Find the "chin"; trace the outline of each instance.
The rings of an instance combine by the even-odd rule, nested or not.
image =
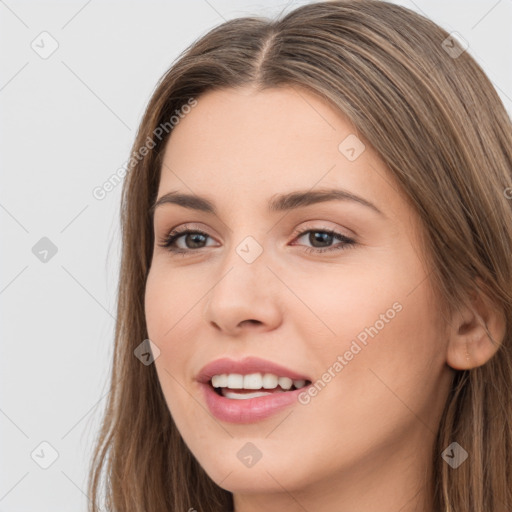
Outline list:
[[[247,466],[238,459],[235,451],[232,458],[228,455],[230,451],[225,451],[216,460],[209,457],[207,461],[199,458],[199,462],[210,478],[220,487],[232,493],[267,493],[282,492],[284,488],[290,491],[301,489],[310,484],[311,474],[305,471],[300,471],[302,460],[296,453],[292,460],[274,455],[265,459],[264,456],[250,467]],[[242,440],[236,439],[237,451],[239,451],[238,445],[243,446],[247,443]]]

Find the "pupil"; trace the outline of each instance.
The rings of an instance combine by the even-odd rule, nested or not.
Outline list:
[[[324,232],[314,232],[310,233],[310,241],[314,247],[318,246],[316,244],[318,240],[321,244],[323,242],[327,242],[328,243],[332,241],[332,235],[328,233]],[[322,245],[319,246],[322,247]]]
[[[199,243],[200,244],[205,241],[203,240],[199,240],[205,238],[204,235],[203,235],[199,233],[194,233],[196,234],[189,234],[187,237],[188,240],[193,240],[192,242],[192,246],[195,247],[197,247],[193,244]],[[186,245],[190,248],[189,244]]]

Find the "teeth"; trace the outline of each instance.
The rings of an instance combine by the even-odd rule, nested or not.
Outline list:
[[[227,387],[231,389],[243,389],[244,385],[244,376],[240,374],[228,374],[227,377]]]
[[[264,396],[270,395],[273,393],[267,392],[260,392],[246,393],[242,394],[234,392],[231,392],[224,388],[222,393],[225,398],[242,400]]]
[[[222,374],[213,376],[211,380],[212,386],[216,388],[245,389],[251,389],[255,390],[262,389],[275,389],[278,385],[284,390],[290,390],[294,385],[297,390],[303,387],[307,384],[305,380],[293,380],[287,377],[279,377],[273,374],[267,373],[253,373],[248,375],[234,374]],[[248,394],[243,395],[248,397]]]
[[[228,381],[228,376],[227,374],[224,374],[220,375],[215,375],[212,379],[212,383],[213,387],[218,388],[227,387]]]
[[[254,374],[249,374],[244,376],[244,380],[243,385],[244,389],[260,389],[262,386],[262,375],[259,373],[252,373]]]
[[[291,379],[287,377],[280,377],[278,380],[278,382],[281,388],[288,390],[292,388],[293,383],[292,379]]]
[[[262,382],[262,386],[266,389],[272,389],[278,386],[278,377],[272,374],[268,374],[263,375]]]

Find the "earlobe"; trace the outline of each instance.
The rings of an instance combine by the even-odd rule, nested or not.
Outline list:
[[[448,336],[447,353],[447,364],[456,370],[466,370],[482,366],[492,358],[498,350],[505,336],[506,324],[505,314],[481,292],[473,295],[470,303],[456,312],[451,320]]]

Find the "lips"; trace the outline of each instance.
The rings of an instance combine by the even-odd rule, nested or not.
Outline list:
[[[281,383],[284,385],[297,382],[304,384],[311,385],[311,379],[306,375],[273,362],[254,357],[248,357],[239,361],[226,358],[216,360],[206,365],[196,376],[202,390],[204,400],[211,413],[220,420],[232,423],[250,423],[264,419],[287,407],[297,403],[299,394],[305,388],[297,389],[293,386],[287,390],[281,388]],[[235,380],[239,382],[241,376],[249,376],[250,380],[254,379],[255,374],[259,374],[279,376],[279,384],[274,390],[262,389],[255,391],[256,386],[249,386],[250,389],[238,389],[238,384],[234,389],[230,388],[214,389],[211,380],[214,376],[225,378],[226,375],[236,376]]]

